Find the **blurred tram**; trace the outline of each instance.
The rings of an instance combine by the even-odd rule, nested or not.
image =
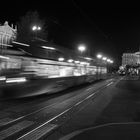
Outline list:
[[[37,43],[30,45],[18,42],[14,42],[10,45],[6,46],[6,49],[1,50],[0,59],[0,97],[26,97],[38,95],[43,94],[49,94],[57,92],[73,86],[82,84],[88,82],[92,82],[98,79],[102,79],[106,78],[107,70],[105,66],[97,63],[92,58],[82,57],[78,56],[72,52],[63,48],[58,48],[58,46],[43,45],[38,44],[39,46],[38,48]]]

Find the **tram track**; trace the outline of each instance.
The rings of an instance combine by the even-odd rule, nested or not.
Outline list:
[[[23,118],[23,116],[27,116],[33,113],[33,112],[37,112],[41,110],[42,110],[42,105],[44,109],[48,107],[52,107],[51,106],[63,101],[64,99],[65,101],[73,97],[76,97],[74,96],[78,93],[76,92],[80,92],[85,88],[81,88],[83,89],[77,91],[73,91],[72,93],[67,95],[67,97],[65,94],[53,99],[50,98],[50,101],[48,98],[47,101],[43,99],[42,101],[41,99],[37,102],[35,101],[26,103],[16,106],[14,106],[1,110],[1,114],[3,114],[4,118],[6,118],[5,120],[11,116],[14,116],[14,119],[15,117],[15,115],[12,115],[16,113],[16,114],[21,117],[19,117],[15,119],[13,120],[19,120],[18,118]],[[94,87],[91,88],[92,87],[88,86],[89,87],[88,90],[92,89],[95,90],[97,90],[95,89],[100,87],[98,85],[97,88],[95,84]],[[109,82],[108,80],[105,82]],[[8,124],[7,121],[6,124]],[[1,123],[0,126],[2,125]],[[30,105],[30,109],[29,107]],[[2,117],[1,119],[3,119]],[[11,121],[13,122],[15,121]]]
[[[41,136],[34,136],[34,134],[38,133],[39,129],[40,129],[46,125],[50,125],[50,124],[52,125],[52,129],[49,128],[50,130],[51,131],[56,128],[59,127],[57,124],[53,123],[55,120],[55,119],[59,119],[59,117],[61,117],[66,118],[62,116],[65,116],[65,114],[71,112],[78,106],[83,103],[83,102],[88,100],[92,97],[97,93],[101,91],[112,84],[114,83],[112,82],[110,82],[110,83],[102,87],[96,91],[87,96],[87,97],[76,103],[72,106],[67,109],[59,114],[55,116],[49,120],[45,122],[39,126],[25,134],[18,138],[17,140],[22,140],[27,139],[25,140],[34,139],[38,140]],[[49,130],[46,131],[45,129],[45,135],[47,131],[48,134],[49,132]]]
[[[21,115],[18,117],[14,117],[14,119],[11,119],[8,117],[5,118],[0,120],[0,127],[6,125],[7,125],[14,122],[18,121],[32,115],[41,111],[48,108],[49,110],[49,108],[54,106],[58,104],[59,104],[60,100],[59,102],[56,102],[52,104],[44,105],[49,102],[42,103],[38,104],[35,106],[30,107],[29,110],[32,110],[32,112],[30,111],[29,113],[25,113],[25,115]],[[83,101],[82,100],[79,96],[82,96],[80,94],[77,96],[72,95],[67,97],[68,98],[62,99],[65,100],[60,102],[63,103],[67,101],[68,100],[73,100],[73,98],[80,98],[79,100],[81,101],[76,102],[75,105],[77,104],[81,104],[79,103]],[[89,91],[94,89],[91,87],[87,88],[89,89],[85,89],[86,94],[88,93],[89,95],[91,91]],[[11,110],[9,111],[16,110],[16,108],[12,108],[12,110],[10,109],[5,110],[5,112]],[[92,96],[90,94],[89,97],[86,95],[88,97],[83,97],[83,94],[82,97],[83,99],[87,99],[88,98]],[[95,91],[93,92],[96,92],[96,88]],[[36,108],[38,107],[39,109]],[[22,111],[21,109],[20,111]],[[108,84],[107,85],[108,87]],[[42,106],[44,107],[41,107]],[[16,112],[17,114],[17,111]],[[8,120],[10,121],[7,121]]]
[[[7,126],[12,127],[12,124],[15,125],[22,122],[27,121],[28,121],[32,124],[32,128],[31,130],[20,137],[17,139],[22,139],[28,135],[33,133],[39,129],[46,126],[47,125],[51,122],[54,121],[60,117],[64,115],[78,106],[86,100],[87,100],[94,96],[94,94],[95,94],[101,90],[102,90],[108,86],[110,84],[111,86],[112,82],[113,81],[108,81],[103,87],[103,85],[99,88],[98,89],[94,89],[90,87],[88,89],[90,90],[86,90],[86,89],[82,92],[86,92],[86,94],[84,97],[83,95],[80,97],[81,94],[76,96],[73,96],[73,99],[72,97],[58,104],[58,102],[51,104],[47,106],[45,106],[39,109],[22,116],[9,120],[9,123],[8,121],[7,122],[5,117],[5,122],[6,123],[1,124],[3,123],[0,124],[1,128],[3,126]],[[37,126],[34,122],[34,120],[32,121],[32,119],[29,119],[30,117],[35,116],[40,114],[40,112],[46,112],[50,109],[51,111],[54,106],[56,112],[57,113],[53,116],[47,118],[45,122],[38,123],[38,125]],[[68,102],[69,105],[62,109],[61,111],[57,112],[56,110],[58,106],[62,106],[66,103],[64,102]],[[59,126],[55,125],[54,125],[50,124],[53,126],[49,127],[50,130],[48,132],[57,127]],[[0,134],[0,139],[1,137],[1,131],[2,133],[6,127],[4,127],[4,129],[1,129]],[[72,105],[71,103],[74,99],[75,101]],[[77,102],[76,98],[80,99]],[[7,119],[8,120],[8,118]]]

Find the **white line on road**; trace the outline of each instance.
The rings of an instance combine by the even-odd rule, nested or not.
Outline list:
[[[88,91],[92,89],[94,87],[91,87],[87,89],[85,90]]]
[[[107,87],[109,86],[114,83],[112,82],[108,84],[105,86]]]
[[[111,79],[107,80],[107,82],[109,82],[113,80],[114,79]]]
[[[26,136],[30,134],[36,130],[47,124],[55,119],[60,116],[69,111],[72,107],[69,108],[56,116],[46,122],[32,130],[22,136],[17,139],[18,140],[20,140]]]
[[[80,101],[78,102],[73,106],[76,106],[82,103],[82,101]]]
[[[103,89],[100,89],[96,91],[88,96],[84,99],[75,104],[74,106],[76,106],[80,104],[86,100],[90,98],[100,91],[101,90]],[[104,88],[109,86],[115,82],[111,82],[104,87]],[[86,90],[92,89],[92,87],[91,87]]]
[[[87,97],[85,98],[88,99],[90,98],[98,92],[100,91],[97,91]]]
[[[100,91],[97,91],[92,94],[88,96],[74,105],[75,106],[79,105],[80,104],[94,95],[98,92]]]
[[[51,106],[56,105],[56,103],[52,103],[54,104],[49,105],[35,111],[30,113],[17,118],[10,121],[7,121],[7,123],[3,124],[0,125],[1,126],[7,125],[14,122],[18,121],[28,116],[36,113],[41,111],[41,110],[45,109],[49,107],[53,107]]]

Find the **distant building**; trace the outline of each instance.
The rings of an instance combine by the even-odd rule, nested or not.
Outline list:
[[[129,65],[134,65],[134,66],[138,64],[140,64],[140,52],[135,52],[137,53],[123,53],[122,58],[122,66]]]
[[[14,29],[12,24],[11,28],[10,26],[9,26],[7,21],[5,21],[4,25],[0,25],[0,49],[5,48],[7,44],[10,44],[12,42],[10,41],[16,40],[17,30],[16,25]]]

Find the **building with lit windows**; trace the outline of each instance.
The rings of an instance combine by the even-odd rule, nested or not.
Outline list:
[[[129,65],[133,65],[134,66],[140,64],[140,52],[135,52],[137,53],[123,53],[122,58],[122,66]]]
[[[9,26],[7,21],[4,21],[6,22],[2,25],[0,25],[0,49],[5,48],[6,48],[6,45],[11,43],[11,41],[16,40],[17,30],[17,29],[16,25],[14,29],[12,24],[12,26]]]

